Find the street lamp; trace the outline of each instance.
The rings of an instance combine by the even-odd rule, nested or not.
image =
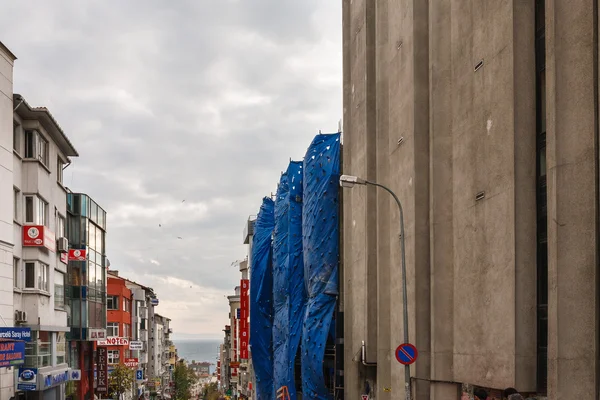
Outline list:
[[[350,175],[341,175],[339,181],[341,187],[347,188],[351,188],[357,185],[372,185],[383,189],[386,191],[393,197],[399,208],[400,224],[401,260],[402,283],[403,291],[403,314],[404,336],[404,342],[409,344],[408,319],[407,296],[406,263],[405,260],[405,245],[404,224],[403,209],[400,201],[397,196],[392,190],[385,186],[377,183],[368,181],[359,177]],[[410,366],[405,364],[405,380],[406,400],[411,400],[412,396],[410,372]]]

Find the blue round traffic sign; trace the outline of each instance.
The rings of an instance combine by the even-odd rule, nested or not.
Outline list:
[[[415,346],[409,343],[404,343],[397,347],[395,354],[396,358],[398,362],[404,365],[408,365],[413,364],[416,360],[418,356],[418,352]]]

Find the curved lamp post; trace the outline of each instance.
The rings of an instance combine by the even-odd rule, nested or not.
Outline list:
[[[380,184],[362,179],[356,176],[346,175],[341,175],[339,181],[341,187],[347,188],[351,188],[357,185],[369,185],[378,187],[384,189],[393,197],[399,208],[400,224],[401,260],[402,283],[403,291],[403,314],[404,336],[404,342],[409,343],[408,319],[407,296],[406,264],[405,259],[405,245],[404,224],[403,209],[400,201],[397,196],[392,190],[385,186]],[[405,380],[406,400],[411,400],[412,396],[410,372],[410,366],[405,364]]]

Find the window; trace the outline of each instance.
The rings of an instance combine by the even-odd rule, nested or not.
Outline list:
[[[55,234],[57,238],[66,237],[65,234],[65,219],[62,215],[58,214],[57,213],[56,222],[56,230]]]
[[[118,300],[118,296],[107,296],[107,309],[110,310],[118,310],[118,304],[119,304]]]
[[[107,337],[118,337],[119,335],[119,327],[118,323],[113,322],[109,322],[108,324],[107,322]]]
[[[123,311],[127,312],[131,312],[131,301],[128,299],[124,297],[123,300]]]
[[[21,288],[20,283],[21,285],[20,278],[20,262],[19,258],[14,257],[13,260],[13,287],[16,288]]]
[[[25,265],[25,287],[28,288],[36,288],[36,278],[35,280],[36,272],[36,263],[34,262],[26,262]]]
[[[128,338],[131,336],[131,328],[130,324],[123,324],[123,337]]]
[[[15,122],[13,126],[13,150],[14,150],[18,153],[22,152],[21,151],[21,145],[20,126],[19,124]]]
[[[110,364],[118,364],[119,362],[119,350],[108,350],[107,355],[107,363]]]
[[[13,188],[14,192],[14,210],[13,217],[14,221],[19,222],[20,222],[21,219],[19,215],[20,194],[20,190],[15,187]]]
[[[38,222],[41,226],[42,225],[48,226],[48,219],[47,221],[48,213],[48,203],[47,203],[42,200],[38,198],[39,202],[38,207],[38,214],[37,212],[38,218]]]
[[[27,261],[25,264],[25,288],[30,289],[37,289],[49,292],[49,266],[41,262]]]
[[[63,183],[63,171],[65,163],[59,158],[57,158],[57,182],[62,185]]]
[[[52,332],[42,331],[31,331],[31,341],[25,343],[25,366],[29,367],[38,368],[52,365],[52,349],[51,342]]]
[[[25,157],[38,160],[42,163],[48,168],[49,148],[48,142],[38,131],[30,130],[25,132],[26,140],[26,148]]]
[[[56,364],[62,364],[67,362],[66,357],[66,334],[63,332],[57,332],[56,335],[57,336],[56,341]]]
[[[54,307],[60,309],[64,309],[65,303],[65,278],[63,273],[55,270],[54,277]]]
[[[48,203],[43,200],[39,197],[35,195],[25,195],[25,223],[29,224],[42,225],[48,226]]]

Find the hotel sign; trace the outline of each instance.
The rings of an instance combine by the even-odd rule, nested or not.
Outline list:
[[[97,343],[98,346],[128,346],[130,341],[126,338],[118,337],[109,337],[103,340],[98,340]]]

